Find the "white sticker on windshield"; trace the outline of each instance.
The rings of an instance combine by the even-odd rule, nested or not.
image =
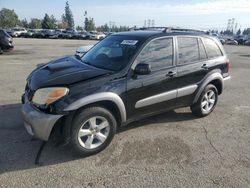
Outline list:
[[[126,45],[137,45],[135,44],[139,41],[135,40],[123,40],[121,44]]]

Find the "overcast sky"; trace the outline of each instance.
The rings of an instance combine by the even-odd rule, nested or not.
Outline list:
[[[96,25],[102,25],[111,21],[116,23],[116,25],[143,26],[145,19],[155,19],[155,26],[173,26],[188,27],[200,29],[226,29],[228,18],[235,18],[241,27],[241,28],[250,27],[250,0],[189,0],[177,0],[173,1],[169,0],[106,0],[103,1],[99,0],[69,0],[70,7],[73,13],[75,21],[75,25],[83,25],[84,15],[84,10],[88,11],[88,16],[94,17]],[[27,18],[28,20],[33,17],[42,18],[45,13],[52,14],[59,20],[64,12],[65,2],[64,0],[0,0],[0,9],[4,7],[5,8],[14,9],[20,18]]]

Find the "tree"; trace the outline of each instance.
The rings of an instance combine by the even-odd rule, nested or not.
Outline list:
[[[241,34],[241,30],[240,29],[237,31],[237,35],[240,35]]]
[[[226,30],[222,33],[225,35],[233,35],[233,32],[230,30]]]
[[[14,10],[10,10],[10,9],[3,8],[2,10],[1,8],[0,15],[0,27],[5,28],[10,28],[15,27],[17,26],[19,21],[18,18],[18,17]]]
[[[28,28],[29,26],[28,21],[25,19],[27,18],[24,19],[20,21],[20,25],[25,28]]]
[[[250,35],[250,28],[246,28],[248,29],[244,29],[243,34],[244,35]]]
[[[109,27],[107,23],[104,25],[102,25],[96,28],[97,31],[102,32],[109,32]]]
[[[78,27],[77,25],[76,30],[81,31],[83,31],[83,27],[79,26]]]
[[[42,21],[39,19],[35,18],[31,18],[31,20],[29,24],[29,28],[34,29],[41,29],[42,27]]]
[[[61,21],[58,25],[59,30],[60,29],[64,29],[68,28],[68,25],[65,14],[64,13],[61,17]]]
[[[65,10],[65,15],[63,15],[65,20],[64,20],[67,24],[68,28],[73,29],[74,27],[74,21],[72,12],[69,6],[68,0],[66,3]]]
[[[45,29],[55,29],[56,27],[56,20],[53,15],[50,16],[46,13],[44,18],[42,22],[42,28]]]
[[[90,17],[88,19],[86,16],[85,21],[85,30],[88,31],[94,31],[95,30],[95,26],[94,19]]]
[[[125,26],[118,26],[120,27],[113,25],[110,27],[109,28],[108,24],[104,24],[106,25],[102,25],[96,28],[97,31],[106,32],[117,32],[128,31],[129,29],[129,27]]]

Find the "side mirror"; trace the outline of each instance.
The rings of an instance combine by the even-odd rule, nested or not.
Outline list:
[[[134,73],[138,75],[146,75],[151,73],[151,66],[149,64],[141,63],[137,65],[134,70]]]

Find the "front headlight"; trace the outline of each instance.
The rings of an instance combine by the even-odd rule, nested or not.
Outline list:
[[[33,97],[32,102],[33,102],[40,105],[48,105],[56,101],[64,96],[68,94],[69,90],[68,88],[62,87],[52,87],[50,88],[46,88],[38,89],[35,93]]]

